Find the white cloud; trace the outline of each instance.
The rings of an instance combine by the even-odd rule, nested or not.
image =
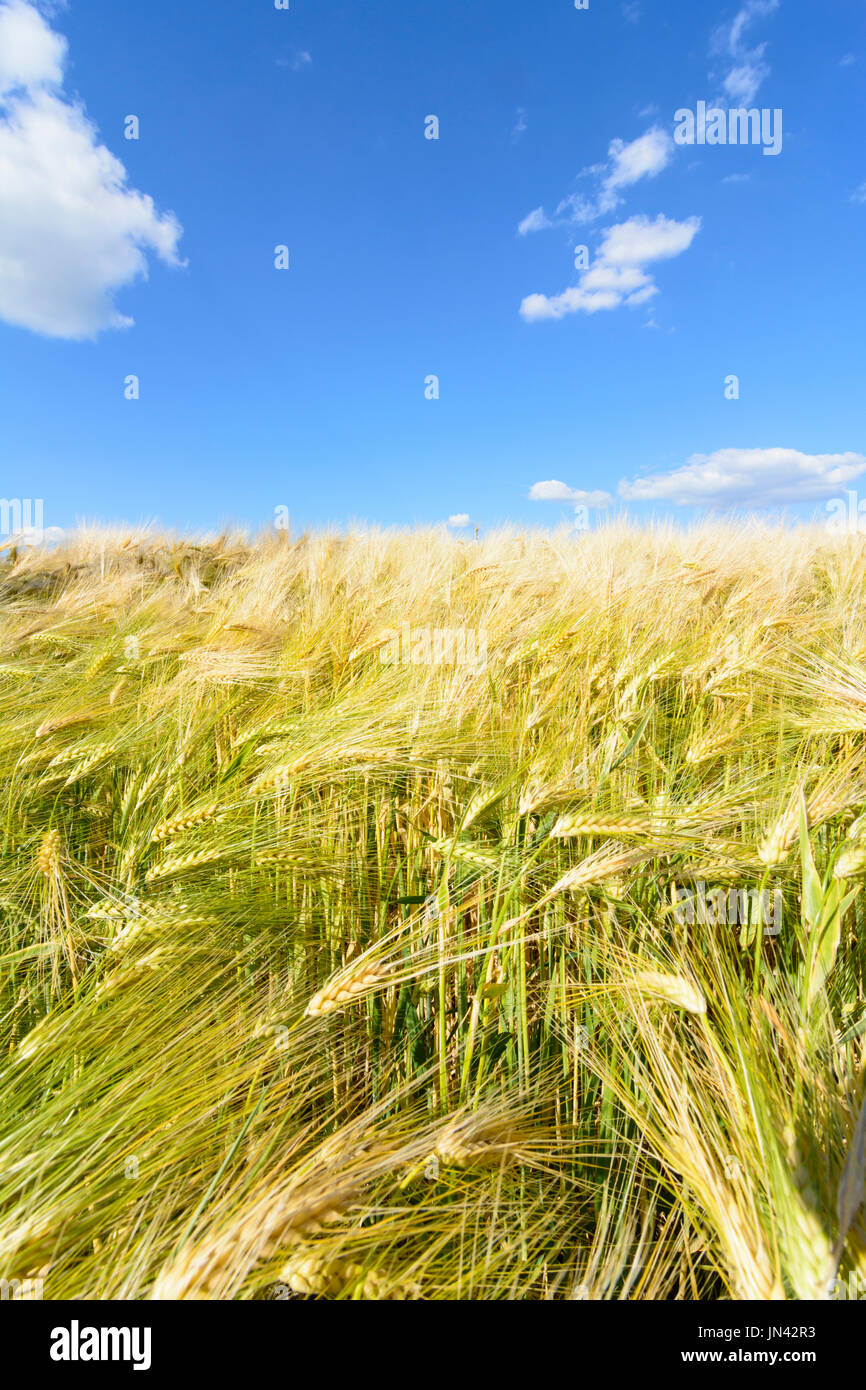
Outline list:
[[[0,9],[0,97],[15,89],[59,85],[62,79],[67,47],[66,40],[52,31],[35,8],[24,0],[9,0]]]
[[[518,233],[522,235],[559,225],[588,223],[615,210],[623,201],[620,191],[645,178],[654,178],[666,168],[675,152],[674,142],[668,132],[656,126],[629,143],[617,138],[610,142],[607,161],[582,170],[580,177],[594,177],[599,183],[594,197],[573,193],[562,199],[557,207],[554,219],[548,218],[543,207],[537,208],[519,223]]]
[[[591,314],[600,310],[617,308],[622,302],[622,297],[614,291],[585,292],[579,287],[571,287],[558,295],[547,296],[538,292],[525,297],[521,304],[520,313],[526,322],[535,322],[547,319],[559,319],[573,313],[580,312]]]
[[[585,491],[573,489],[564,483],[556,480],[535,483],[530,490],[529,499],[535,501],[566,502],[601,509],[609,507],[613,501],[612,495],[602,491]]]
[[[603,205],[601,197],[592,200],[581,194],[573,193],[566,196],[557,206],[554,220],[545,219],[543,225],[532,229],[537,230],[555,226],[584,224],[596,220],[606,212],[611,210],[612,204]]]
[[[462,513],[453,515],[448,518],[448,525],[453,528],[458,529],[463,529],[469,526],[470,522],[470,518],[469,514]]]
[[[607,230],[602,241],[601,258],[608,263],[618,265],[637,265],[656,260],[674,258],[690,247],[701,226],[701,219],[695,216],[680,223],[661,214],[653,221],[641,214]]]
[[[66,534],[63,528],[54,526],[45,528],[25,528],[13,534],[8,544],[13,544],[30,548],[55,545],[62,541]]]
[[[734,107],[751,107],[759,89],[769,71],[765,64],[751,62],[733,67],[724,79],[724,91]],[[763,44],[756,52],[762,54],[764,50]]]
[[[855,190],[851,197],[851,201],[861,205],[866,203],[866,182],[865,182]]]
[[[635,308],[647,302],[660,292],[655,284],[648,284],[647,286],[630,295],[626,301],[627,307]]]
[[[752,505],[758,507],[821,500],[832,496],[866,472],[866,456],[855,453],[810,455],[787,448],[753,449],[727,448],[708,455],[694,454],[683,467],[666,473],[653,474],[630,482],[623,480],[618,487],[619,495],[627,500],[666,500],[681,505]]]
[[[660,215],[653,221],[644,216],[636,216],[605,231],[597,260],[581,276],[578,284],[553,297],[534,293],[522,300],[520,315],[529,322],[560,318],[576,312],[592,313],[625,305],[634,308],[646,302],[658,292],[653,279],[644,269],[647,264],[677,256],[690,247],[701,226],[701,220],[695,216],[681,223]]]
[[[518,234],[524,236],[533,232],[545,229],[554,225],[545,215],[543,207],[539,207],[525,217],[518,227]]]
[[[726,70],[722,79],[725,94],[734,106],[751,106],[760,87],[770,71],[765,59],[766,43],[750,47],[745,36],[755,22],[772,14],[779,6],[781,0],[745,0],[733,20],[718,27],[712,35],[711,51],[723,59]]]
[[[649,283],[649,276],[636,265],[612,265],[601,259],[582,276],[581,288],[585,290],[612,290],[622,294],[628,294],[640,290]]]
[[[859,61],[857,55],[849,53],[844,55],[840,62],[839,66],[844,68],[854,65]]]
[[[603,188],[603,193],[611,193],[620,188],[632,185],[644,177],[655,178],[669,163],[674,147],[670,134],[658,127],[653,127],[642,136],[627,144],[619,139],[613,140],[608,150],[612,166]]]
[[[526,132],[528,127],[527,110],[522,107],[518,107],[516,114],[515,124],[512,131],[512,137],[516,139]]]
[[[128,187],[125,167],[98,140],[97,131],[78,102],[63,97],[62,84],[67,45],[27,0],[0,0],[0,320],[52,337],[71,339],[92,338],[105,329],[127,327],[133,321],[117,311],[113,296],[123,287],[147,275],[147,250],[170,264],[178,264],[177,245],[182,230],[172,214],[158,215],[151,198]]]

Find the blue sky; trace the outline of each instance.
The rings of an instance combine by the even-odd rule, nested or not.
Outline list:
[[[554,525],[607,496],[614,511],[690,518],[705,507],[780,507],[806,517],[866,481],[864,310],[866,10],[861,0],[747,0],[684,6],[676,0],[591,0],[587,11],[566,0],[292,2],[287,12],[268,0],[150,0],[137,6],[92,0],[50,6],[0,0],[0,489],[5,497],[43,498],[45,525],[121,519],[203,530],[231,520],[260,528],[286,506],[295,529],[361,520],[392,525],[438,522],[459,514],[484,527],[507,521]],[[783,146],[676,144],[675,113],[700,103],[782,112]],[[278,245],[289,246],[290,269],[274,268]],[[139,117],[139,139],[123,137],[128,115]],[[129,375],[139,378],[139,400],[124,398]],[[429,115],[439,117],[439,139],[425,139]],[[739,377],[739,399],[725,398],[729,376]],[[427,400],[425,382],[435,374],[440,398]],[[588,267],[575,268],[576,246],[587,246]]]

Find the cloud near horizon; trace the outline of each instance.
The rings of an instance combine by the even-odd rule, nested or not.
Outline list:
[[[66,97],[62,91],[68,44],[27,0],[0,0],[0,320],[52,338],[80,340],[96,337],[103,330],[130,327],[132,320],[118,312],[113,297],[122,288],[148,276],[147,250],[174,267],[181,264],[176,248],[183,231],[173,213],[159,215],[150,197],[128,187],[125,167],[98,139],[98,133],[79,102]]]
[[[573,489],[564,483],[556,480],[534,483],[528,495],[530,500],[538,501],[563,502],[600,509],[605,509],[612,505],[614,499],[609,493],[602,491],[594,491],[590,492]]]
[[[552,297],[538,293],[527,296],[521,303],[520,314],[527,323],[560,318],[575,312],[593,313],[626,305],[633,308],[647,302],[659,292],[653,278],[645,269],[648,264],[678,256],[690,247],[701,226],[701,219],[696,216],[679,223],[660,214],[654,221],[641,214],[605,230],[597,260],[580,275],[579,283]]]
[[[866,456],[856,453],[810,455],[789,448],[749,449],[726,448],[708,455],[695,453],[683,467],[668,472],[652,474],[632,481],[623,480],[618,487],[619,496],[628,501],[669,501],[679,505],[749,505],[760,507],[824,500],[833,496],[866,472]]]

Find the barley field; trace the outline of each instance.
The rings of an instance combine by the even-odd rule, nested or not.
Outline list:
[[[43,1281],[45,1299],[806,1300],[832,1298],[836,1281],[866,1276],[866,996],[866,906],[866,552],[859,537],[720,521],[689,530],[611,525],[583,536],[503,530],[472,543],[441,530],[187,539],[144,531],[82,530],[58,548],[0,555],[0,924],[0,1275]]]

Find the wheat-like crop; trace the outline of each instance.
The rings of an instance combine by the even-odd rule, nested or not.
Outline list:
[[[617,523],[575,538],[505,529],[473,543],[433,531],[181,538],[83,529],[53,551],[4,552],[0,562],[0,761],[4,814],[0,851],[0,1058],[4,1159],[0,1169],[0,1256],[9,1278],[44,1270],[46,1298],[180,1298],[449,1299],[811,1299],[866,1267],[864,1076],[866,1072],[866,665],[866,555],[856,537],[753,525],[633,528]],[[458,659],[382,661],[383,642],[404,629],[486,635],[486,670]]]

